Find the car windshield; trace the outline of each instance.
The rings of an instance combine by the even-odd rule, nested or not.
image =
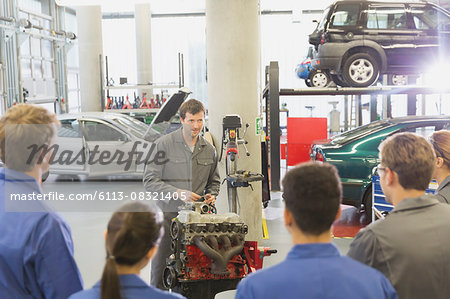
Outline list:
[[[123,117],[118,117],[111,119],[115,122],[123,126],[128,129],[132,133],[138,137],[141,138],[143,137],[148,127],[143,123],[131,117],[127,116],[121,116]]]
[[[322,30],[320,29],[324,29],[325,23],[327,19],[328,14],[330,9],[330,7],[326,8],[322,15],[321,19],[318,24],[317,29]]]
[[[380,130],[384,128],[388,127],[392,125],[389,121],[383,120],[382,121],[378,121],[374,122],[368,124],[349,131],[343,133],[332,138],[331,143],[341,145],[364,136]]]

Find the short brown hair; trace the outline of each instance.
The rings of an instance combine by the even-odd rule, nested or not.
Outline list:
[[[283,198],[287,208],[292,214],[296,224],[305,234],[314,235],[319,235],[329,230],[337,214],[341,200],[342,192],[342,188],[336,167],[328,163],[310,162],[300,164],[293,169],[287,172],[282,182],[283,188]]]
[[[379,148],[383,165],[387,167],[398,174],[400,185],[405,189],[426,190],[430,182],[435,166],[435,154],[429,142],[424,138],[416,134],[406,132],[393,135],[380,144]]]
[[[200,112],[203,112],[205,116],[205,108],[203,104],[199,101],[195,99],[190,99],[182,104],[179,110],[179,114],[182,119],[185,119],[186,113],[189,112],[189,113],[194,115]]]
[[[435,153],[437,157],[441,157],[444,161],[444,165],[448,168],[450,169],[450,131],[445,130],[441,130],[433,133],[429,140],[433,147],[435,151]]]
[[[27,104],[19,104],[8,109],[5,114],[0,120],[0,157],[8,168],[23,172],[31,170],[37,162],[39,155],[37,155],[33,161],[29,161],[30,152],[29,145],[35,145],[40,146],[48,144],[56,134],[56,130],[59,123],[55,115],[44,108],[38,106]]]

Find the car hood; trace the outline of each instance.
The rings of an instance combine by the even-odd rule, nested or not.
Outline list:
[[[183,102],[184,102],[191,92],[186,88],[182,88],[176,93],[171,96],[163,105],[154,118],[152,122],[149,126],[143,137],[146,140],[152,142],[154,141],[163,135],[165,135],[170,126],[171,121],[178,111]]]

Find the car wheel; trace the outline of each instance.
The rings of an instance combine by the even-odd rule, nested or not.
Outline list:
[[[346,87],[350,86],[341,78],[341,76],[333,74],[330,74],[332,81],[337,85],[342,87]]]
[[[326,73],[319,70],[314,70],[310,73],[309,77],[311,84],[312,87],[327,87],[330,82],[330,80],[327,74]]]
[[[312,87],[310,79],[305,79],[305,83],[307,87]]]
[[[397,86],[402,86],[407,85],[408,81],[408,77],[405,75],[401,75],[393,74],[391,78],[391,84]]]
[[[364,211],[367,218],[368,219],[371,221],[372,219],[372,186],[371,186],[367,188],[365,193],[364,196],[363,201]]]
[[[349,57],[345,62],[342,75],[344,79],[350,86],[355,87],[366,87],[372,85],[377,79],[379,74],[379,70],[377,62],[370,54],[366,53],[358,53]]]

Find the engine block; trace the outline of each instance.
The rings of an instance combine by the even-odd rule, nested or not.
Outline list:
[[[189,298],[189,290],[195,282],[210,282],[210,287],[222,291],[235,288],[236,284],[247,274],[246,261],[241,254],[245,243],[245,236],[248,232],[248,228],[237,214],[231,213],[219,215],[212,213],[215,208],[203,203],[189,203],[179,212],[177,217],[172,220],[170,231],[172,253],[167,261],[167,266],[164,272],[164,283],[167,287],[183,294]]]

